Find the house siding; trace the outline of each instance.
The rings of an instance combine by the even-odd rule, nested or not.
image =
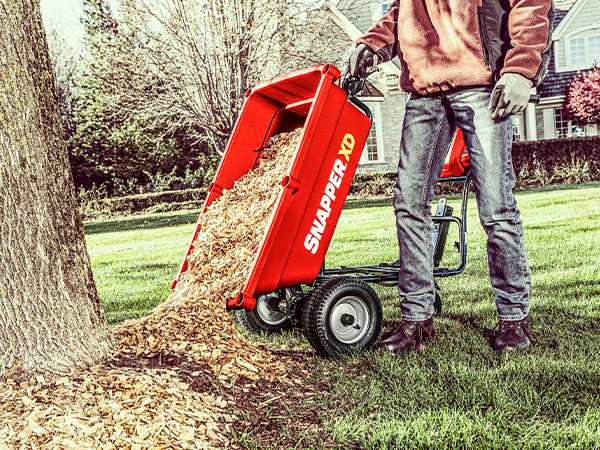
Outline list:
[[[374,22],[372,15],[371,5],[379,3],[367,0],[354,0],[344,1],[342,0],[338,5],[338,7],[346,16],[350,20],[364,33],[369,29]]]
[[[556,138],[556,110],[562,108],[570,85],[577,72],[566,65],[568,39],[574,37],[600,36],[600,0],[554,0],[556,12],[553,27],[555,31],[554,38],[561,38],[553,44],[553,52],[546,77],[536,89],[541,98],[540,105],[530,105],[521,117],[520,140]],[[387,85],[383,73],[372,75],[369,80],[385,95],[378,107],[381,118],[381,133],[377,137],[383,141],[383,161],[376,163],[366,163],[359,166],[359,171],[368,172],[379,170],[396,170],[407,94],[401,91],[395,86]],[[337,6],[363,33],[369,29],[381,12],[381,4],[388,2],[380,0],[341,0]],[[565,22],[560,36],[556,35],[556,29],[567,16],[570,23]],[[585,131],[587,135],[598,134],[598,127],[587,127]],[[568,128],[568,136],[572,134],[574,129],[569,121]],[[590,66],[580,68],[585,70]]]
[[[396,170],[399,157],[399,150],[402,126],[404,118],[407,94],[398,90],[396,91],[390,91],[381,106],[382,116],[386,118],[382,123],[382,128],[384,140],[386,166],[383,170]]]
[[[576,17],[574,17],[563,31],[560,41],[555,42],[554,48],[558,61],[558,65],[556,68],[557,71],[568,69],[570,65],[569,56],[567,49],[569,44],[569,40],[573,38],[580,37],[586,38],[590,36],[600,36],[600,0],[587,0],[586,4]],[[587,67],[579,67],[584,70]],[[577,0],[581,2],[586,0]]]

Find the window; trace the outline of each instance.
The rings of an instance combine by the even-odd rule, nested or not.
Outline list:
[[[515,116],[517,115],[513,116],[513,141],[521,141],[523,140],[522,135],[522,116]]]
[[[572,70],[575,68],[587,68],[600,60],[600,36],[588,36],[569,39],[567,40],[566,70]]]
[[[570,39],[570,64],[573,65],[584,63],[586,62],[585,55],[585,46],[584,42],[585,42],[584,38],[579,38],[575,39]]]
[[[575,137],[586,136],[585,128],[578,126],[571,121],[566,119],[563,115],[563,108],[557,108],[554,110],[555,118],[555,137],[558,138]]]
[[[387,74],[386,77],[386,86],[391,87],[398,87],[399,81],[399,76],[395,74]]]
[[[371,162],[378,162],[377,139],[376,122],[375,107],[369,106],[373,114],[373,120],[372,124],[366,143],[364,152],[363,152],[366,156],[366,161]]]
[[[364,104],[368,106],[372,113],[372,126],[366,141],[360,161],[360,164],[384,163],[383,151],[382,130],[380,107],[379,101],[372,101]]]
[[[596,36],[594,37],[590,37],[588,38],[589,60],[592,62],[596,62],[600,61],[600,36]]]
[[[388,13],[392,2],[381,2],[379,1],[375,2],[371,1],[369,6],[371,11],[371,18],[373,22],[375,22],[382,18],[386,14]]]
[[[563,115],[563,108],[556,108],[554,112],[555,114],[555,138],[563,138],[567,137],[568,133],[568,123],[567,119]]]

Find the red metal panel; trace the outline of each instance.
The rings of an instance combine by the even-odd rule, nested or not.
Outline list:
[[[449,151],[447,155],[444,167],[441,174],[441,178],[445,178],[456,177],[464,175],[468,172],[470,165],[466,144],[464,143],[462,131],[457,128]]]
[[[257,263],[251,272],[257,277],[252,291],[253,276],[251,276],[243,292],[254,297],[261,294],[271,292],[279,287],[285,287],[279,283],[285,265],[290,256],[290,251],[311,197],[325,157],[329,154],[333,134],[343,107],[346,102],[346,93],[337,86],[332,85],[325,100],[321,113],[314,122],[315,126],[310,138],[306,135],[308,130],[305,130],[301,144],[287,176],[283,181],[287,183],[287,187],[282,194],[276,207],[276,211],[268,228],[268,232],[273,240],[270,245],[271,251],[265,246],[261,246],[261,252],[257,257]],[[259,261],[263,266],[258,273]]]
[[[278,287],[284,287],[313,282],[320,270],[360,159],[362,151],[371,127],[371,122],[365,115],[348,102],[345,102],[337,126],[333,132],[327,153],[323,155],[320,163],[319,174],[311,190],[311,194],[305,213],[294,237],[294,241]]]
[[[212,184],[200,217],[208,205],[257,163],[256,149],[263,146],[270,137],[278,133],[304,127],[288,174],[282,181],[283,187],[248,277],[240,295],[228,302],[229,307],[253,308],[256,296],[270,292],[277,288],[315,280],[322,264],[371,125],[370,120],[346,100],[345,92],[333,83],[340,75],[339,70],[329,65],[319,65],[296,72],[260,85],[249,91],[246,100]],[[187,258],[199,231],[199,219],[173,288],[187,267]],[[321,221],[311,234],[316,219]]]

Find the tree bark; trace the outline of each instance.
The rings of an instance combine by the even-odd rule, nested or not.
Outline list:
[[[38,0],[0,0],[0,378],[20,378],[36,373],[63,374],[76,367],[85,367],[100,361],[108,355],[113,345],[113,336],[104,315],[92,274],[61,127],[51,68]]]

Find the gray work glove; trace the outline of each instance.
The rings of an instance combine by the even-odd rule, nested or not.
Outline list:
[[[362,78],[371,69],[377,66],[378,63],[381,59],[370,47],[363,43],[360,43],[353,51],[350,57],[346,73],[358,78]]]
[[[521,112],[526,106],[530,97],[530,92],[533,85],[532,81],[522,75],[515,73],[506,73],[497,82],[492,92],[489,108],[494,110],[491,115],[492,120],[496,120],[507,116]]]

